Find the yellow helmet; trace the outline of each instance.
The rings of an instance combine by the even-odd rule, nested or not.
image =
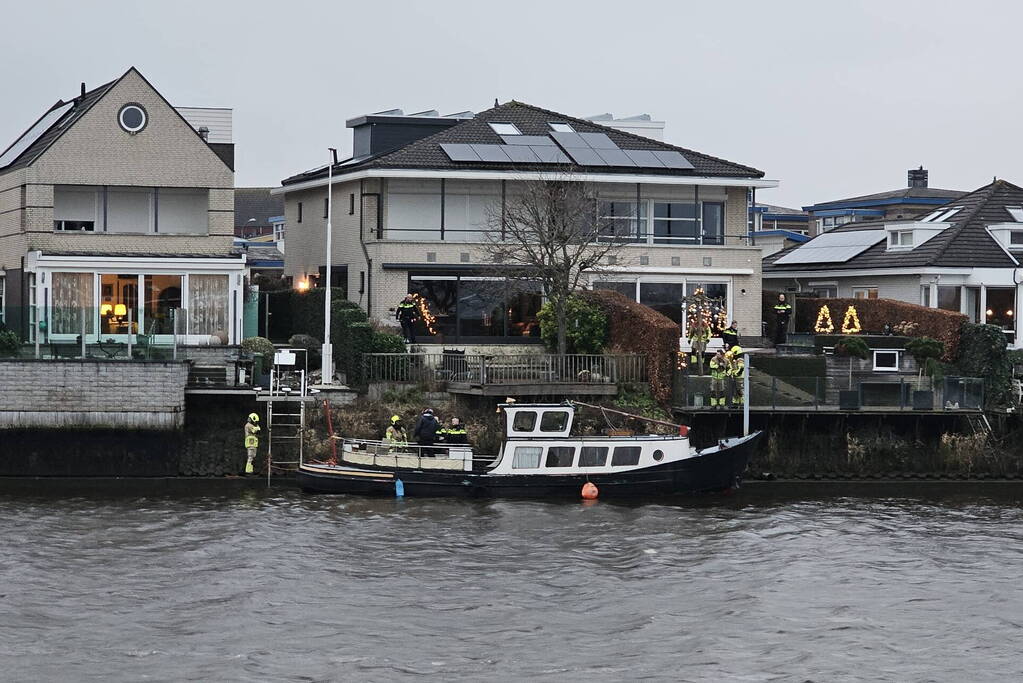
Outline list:
[[[401,418],[399,415],[392,415],[391,419],[390,420],[392,424],[394,424],[400,422]]]
[[[258,414],[254,413],[250,413],[248,416],[248,420],[252,422],[259,422],[259,418]]]
[[[730,353],[734,355],[742,355],[743,352],[740,346],[736,345],[731,348]]]

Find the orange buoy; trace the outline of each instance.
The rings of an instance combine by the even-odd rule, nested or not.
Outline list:
[[[586,500],[593,500],[597,499],[598,495],[598,489],[594,483],[590,482],[586,482],[583,486],[581,492],[582,498]]]
[[[678,430],[679,436],[683,437],[687,437],[689,433],[689,427],[685,425],[680,425]]]

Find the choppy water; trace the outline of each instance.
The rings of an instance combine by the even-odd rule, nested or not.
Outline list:
[[[948,681],[1021,680],[1023,671],[1023,487],[937,496],[891,489],[839,490],[760,485],[726,499],[640,505],[309,497],[292,490],[246,491],[215,489],[176,495],[1,493],[0,503],[0,679],[12,681],[225,681],[431,680]]]

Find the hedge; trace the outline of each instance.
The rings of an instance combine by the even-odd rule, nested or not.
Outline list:
[[[883,334],[885,323],[894,326],[903,321],[915,322],[919,324],[913,337],[929,336],[945,344],[944,360],[951,362],[957,357],[962,328],[968,317],[962,314],[888,299],[825,298],[800,297],[793,301],[795,312],[795,331],[815,335],[815,324],[821,307],[827,304],[835,327],[834,334],[841,334],[842,321],[849,306],[854,306],[862,329],[862,334]]]
[[[962,334],[961,353],[956,367],[962,376],[983,378],[985,386],[985,402],[988,408],[1011,406],[1013,402],[1012,381],[1012,366],[1007,349],[1007,339],[1003,330],[998,326],[967,323],[963,327]]]
[[[305,334],[318,338],[322,338],[324,327],[324,288],[314,288],[306,291],[290,290],[292,319],[291,334]],[[335,312],[341,308],[358,308],[358,304],[344,300],[344,290],[339,288],[332,288],[332,324]]]
[[[601,308],[608,317],[609,327],[609,347],[617,352],[630,352],[646,354],[647,359],[646,368],[652,395],[659,403],[666,404],[671,399],[673,377],[679,349],[680,327],[669,318],[645,305],[633,301],[621,293],[607,290],[586,290],[576,294]]]

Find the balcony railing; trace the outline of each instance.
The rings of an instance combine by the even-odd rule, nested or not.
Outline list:
[[[474,355],[458,353],[421,353],[417,354],[377,353],[363,355],[364,375],[367,382],[444,382],[450,384],[491,385],[566,384],[610,384],[646,382],[646,356],[637,354],[602,355],[598,354],[524,354]]]

